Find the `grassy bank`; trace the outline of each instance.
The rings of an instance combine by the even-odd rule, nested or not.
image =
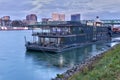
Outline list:
[[[113,49],[112,49],[106,52],[104,56],[99,60],[95,62],[92,66],[93,67],[90,71],[86,66],[83,71],[84,72],[78,73],[69,78],[69,80],[120,80],[120,45],[115,46]]]

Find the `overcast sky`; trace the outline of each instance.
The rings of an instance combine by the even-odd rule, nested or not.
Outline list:
[[[68,21],[69,19],[71,14],[81,13],[79,14],[81,14],[81,18],[84,19],[93,19],[97,16],[98,16],[102,19],[120,19],[120,0],[0,0],[0,17],[7,15],[11,16],[11,19],[24,19],[27,14],[29,14],[33,13],[37,14],[37,15],[39,19],[43,17],[51,17],[51,14],[54,12],[65,13],[65,14],[67,18]]]

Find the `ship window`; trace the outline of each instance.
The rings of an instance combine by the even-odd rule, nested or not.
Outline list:
[[[79,29],[80,30],[81,30],[80,26]]]
[[[71,33],[71,29],[69,27],[68,32]]]
[[[74,37],[74,41],[76,41],[76,37]]]
[[[83,33],[83,29],[81,28],[79,28],[79,32],[82,33]]]
[[[71,42],[73,38],[70,38],[70,40]]]
[[[73,28],[73,31],[75,31],[75,28]]]
[[[97,29],[95,28],[92,29],[95,31],[97,31]]]
[[[60,42],[61,44],[64,43],[64,39],[62,37]]]

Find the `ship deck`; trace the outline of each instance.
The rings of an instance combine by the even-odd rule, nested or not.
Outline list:
[[[90,44],[103,43],[107,42],[109,41],[102,40],[100,41],[95,41],[83,43],[74,44],[70,45],[60,46],[62,47],[48,46],[41,46],[37,44],[29,44],[31,45],[26,44],[26,47],[27,51],[35,51],[48,52],[60,53],[66,51],[73,49],[79,48]]]

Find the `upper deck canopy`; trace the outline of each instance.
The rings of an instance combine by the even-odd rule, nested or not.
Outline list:
[[[52,27],[70,27],[73,26],[71,27],[78,26],[83,26],[84,25],[85,27],[85,24],[81,24],[81,22],[79,21],[75,22],[77,21],[49,21],[47,22],[38,22],[34,24],[28,25],[30,27],[49,27],[47,26]]]

